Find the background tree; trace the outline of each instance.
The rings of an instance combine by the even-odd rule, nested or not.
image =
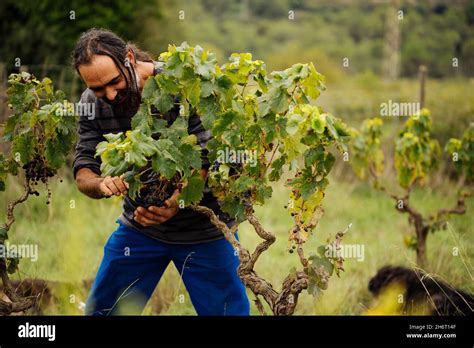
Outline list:
[[[465,199],[473,195],[472,185],[474,177],[473,167],[474,153],[474,123],[466,130],[461,140],[457,139],[451,139],[446,147],[462,176],[458,188],[456,205],[450,209],[441,209],[430,215],[424,215],[410,203],[410,196],[414,187],[423,187],[426,183],[427,177],[436,167],[441,155],[438,141],[431,137],[432,121],[427,109],[422,109],[420,113],[412,116],[405,123],[402,130],[398,134],[393,144],[395,153],[394,162],[399,187],[405,192],[401,196],[388,190],[381,180],[384,170],[384,154],[381,148],[382,127],[383,123],[381,118],[376,118],[365,120],[360,130],[351,129],[353,137],[350,145],[352,157],[351,164],[356,174],[361,178],[365,178],[373,183],[375,188],[387,193],[395,202],[395,207],[399,212],[408,214],[408,221],[414,228],[414,234],[405,239],[405,243],[416,250],[417,264],[421,267],[427,267],[426,242],[429,233],[446,228],[446,222],[452,214],[465,214],[466,210]]]

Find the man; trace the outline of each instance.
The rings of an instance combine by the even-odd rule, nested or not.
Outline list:
[[[94,103],[95,117],[81,115],[78,130],[79,137],[73,167],[74,176],[79,190],[87,196],[97,199],[114,195],[124,195],[123,213],[117,220],[119,226],[112,234],[105,245],[103,258],[86,304],[86,314],[105,315],[124,313],[140,313],[154,290],[168,264],[172,261],[181,275],[198,315],[249,315],[249,303],[244,286],[236,272],[239,261],[231,246],[216,227],[212,225],[208,218],[189,209],[179,209],[177,202],[178,190],[161,207],[151,206],[147,208],[138,206],[127,194],[128,184],[120,177],[102,177],[100,170],[100,158],[94,157],[96,144],[106,139],[102,135],[109,133],[125,132],[131,128],[131,119],[138,109],[144,84],[148,77],[161,73],[160,62],[154,62],[148,54],[139,50],[136,46],[127,43],[110,31],[92,28],[80,37],[73,53],[74,67],[88,87],[82,95],[80,103]],[[196,135],[202,148],[202,177],[206,179],[209,163],[205,147],[211,133],[205,131],[197,114],[189,118],[188,133]],[[213,209],[225,222],[226,214],[221,213],[216,199],[206,184],[203,200],[199,203]],[[170,126],[180,113],[177,106],[164,116]],[[236,222],[232,219],[226,219],[230,227]]]

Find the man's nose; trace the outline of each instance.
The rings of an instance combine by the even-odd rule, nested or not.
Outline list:
[[[117,93],[117,91],[113,88],[109,87],[107,88],[106,89],[106,95],[107,99],[111,101],[115,100]]]

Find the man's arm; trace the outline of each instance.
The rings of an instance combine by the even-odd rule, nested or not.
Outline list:
[[[114,195],[118,196],[127,194],[128,184],[120,177],[102,177],[95,173],[90,168],[82,168],[77,171],[76,178],[76,183],[79,191],[92,198],[98,199]]]

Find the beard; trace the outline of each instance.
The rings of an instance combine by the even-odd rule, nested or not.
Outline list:
[[[137,83],[138,79],[138,75],[135,73],[136,78],[131,83],[127,83],[127,87],[124,89],[118,90],[114,100],[110,100],[105,97],[102,98],[104,102],[111,106],[115,115],[120,116],[128,116],[133,117],[138,110],[141,102],[141,94]]]

